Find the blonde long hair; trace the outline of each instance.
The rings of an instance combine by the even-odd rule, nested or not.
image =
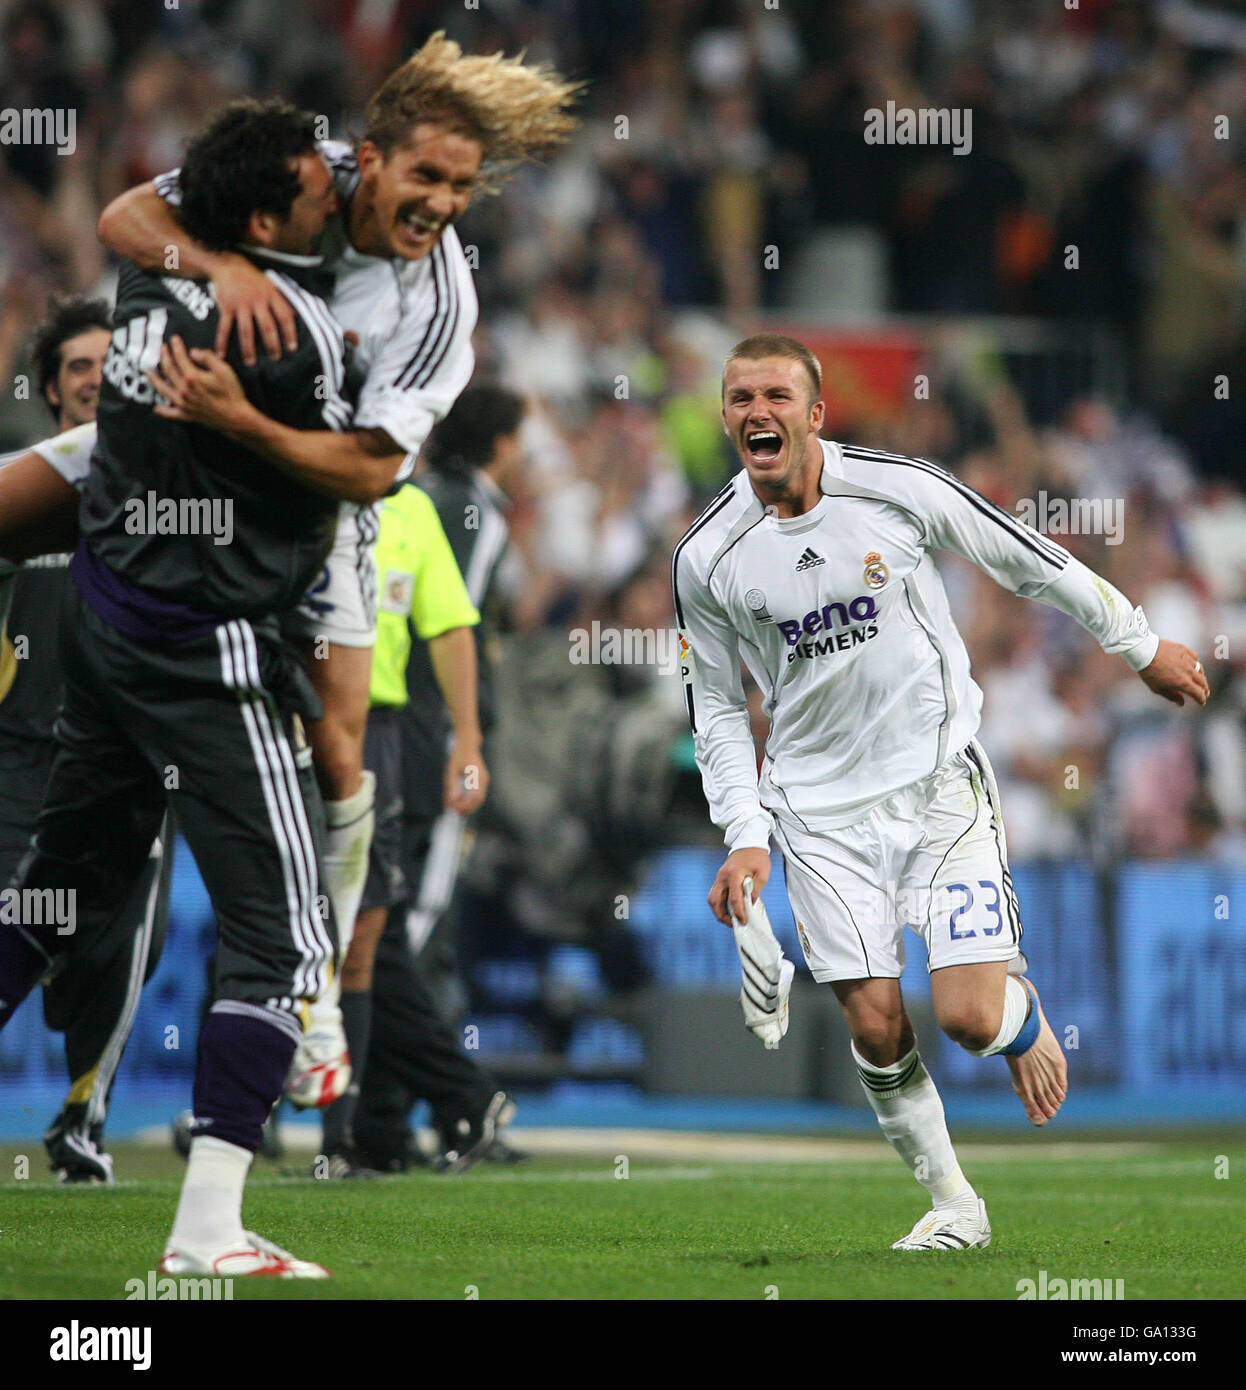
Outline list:
[[[464,55],[459,44],[438,31],[382,84],[367,105],[365,138],[375,143],[386,157],[407,138],[415,125],[424,121],[438,123],[480,142],[484,150],[479,191],[494,191],[516,168],[569,139],[579,122],[569,109],[583,92],[584,83],[567,81],[548,64],[524,65],[524,55]]]

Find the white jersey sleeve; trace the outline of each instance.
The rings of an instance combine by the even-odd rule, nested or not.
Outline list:
[[[30,446],[30,451],[36,453],[66,481],[80,491],[85,485],[90,468],[90,461],[97,437],[97,425],[91,422],[38,442]]]
[[[470,269],[454,228],[448,227],[428,258],[433,292],[421,296],[414,312],[403,312],[388,340],[383,343],[370,363],[355,411],[354,428],[382,428],[409,454],[399,479],[409,474],[432,427],[447,413],[472,376],[475,364],[471,339],[479,311]]]
[[[680,636],[682,678],[698,764],[712,820],[723,832],[728,851],[754,847],[768,850],[773,819],[760,803],[756,755],[742,679],[738,634],[710,591],[706,570],[713,563],[706,551],[704,526],[724,512],[738,510],[738,496],[731,487],[714,500],[675,549],[672,565],[673,591]]]
[[[1054,541],[1021,522],[945,470],[925,460],[883,454],[850,446],[844,448],[846,474],[852,475],[854,459],[885,470],[887,487],[899,504],[910,508],[924,525],[926,547],[953,551],[978,566],[999,584],[1023,597],[1037,599],[1069,615],[1090,633],[1107,654],[1120,655],[1136,670],[1142,670],[1155,656],[1160,638],[1151,632],[1143,608],[1132,606],[1123,594]]]
[[[335,140],[322,140],[317,142],[317,148],[329,167],[333,178],[335,190],[343,203],[354,193],[359,178],[357,163],[353,148],[347,142]],[[180,166],[155,176],[152,182],[156,192],[173,207],[181,206]]]

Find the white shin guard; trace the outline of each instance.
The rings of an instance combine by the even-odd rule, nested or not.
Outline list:
[[[327,835],[323,859],[324,887],[332,902],[339,936],[339,961],[344,959],[351,940],[367,877],[370,847],[374,823],[375,774],[364,770],[361,785],[354,795],[345,800],[325,803]]]

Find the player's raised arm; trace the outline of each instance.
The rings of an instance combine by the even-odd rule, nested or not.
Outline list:
[[[1038,533],[947,472],[923,460],[879,462],[925,522],[929,548],[952,550],[977,565],[1003,586],[1024,597],[1037,599],[1069,615],[1088,631],[1108,654],[1122,656],[1152,690],[1180,706],[1186,695],[1205,705],[1210,691],[1201,662],[1192,650],[1152,634],[1141,606],[1132,606],[1122,593],[1053,540]]]
[[[388,493],[409,460],[406,452],[382,429],[342,430],[346,418],[334,420],[335,428],[322,431],[297,430],[265,414],[247,398],[234,370],[217,353],[201,349],[188,350],[176,335],[162,349],[160,369],[147,373],[150,381],[164,399],[155,412],[170,419],[198,424],[225,434],[300,481],[327,494],[358,503],[373,503]]]
[[[97,225],[97,235],[111,249],[145,269],[185,278],[211,280],[220,312],[216,348],[223,356],[235,327],[243,360],[249,367],[257,361],[257,337],[274,360],[298,347],[294,310],[274,282],[243,255],[229,250],[213,251],[189,236],[180,224],[175,210],[179,196],[176,170],[120,194],[103,211]]]
[[[694,562],[681,545],[676,551],[672,571],[676,613],[680,633],[681,671],[697,760],[712,820],[722,829],[729,852],[708,898],[717,918],[731,926],[729,907],[741,921],[748,916],[743,887],[744,878],[752,878],[754,902],[770,875],[769,846],[773,817],[760,805],[756,756],[742,679],[737,635],[703,583],[694,573]]]

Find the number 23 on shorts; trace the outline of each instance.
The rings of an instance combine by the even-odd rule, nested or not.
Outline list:
[[[950,883],[944,890],[950,895],[962,895],[962,900],[952,908],[948,918],[949,932],[951,940],[963,940],[977,936],[977,931],[972,928],[958,930],[958,920],[975,905],[975,889],[966,883]],[[993,918],[994,925],[982,927],[982,936],[993,937],[1001,933],[1004,924],[1000,910],[1001,899],[999,886],[992,881],[980,880],[976,883],[980,894],[977,900]]]

